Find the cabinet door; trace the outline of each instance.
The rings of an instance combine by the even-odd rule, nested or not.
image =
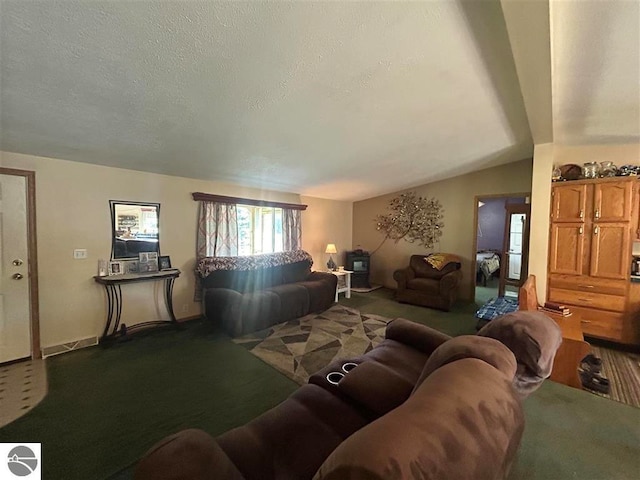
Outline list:
[[[611,182],[596,184],[594,186],[594,221],[603,222],[627,222],[631,220],[632,205],[633,183],[629,181],[621,181],[619,182]]]
[[[591,247],[590,276],[596,277],[617,279],[629,277],[631,256],[630,253],[630,235],[628,222],[620,222],[616,223],[594,223],[593,228]]]
[[[557,222],[580,222],[584,221],[586,207],[587,189],[588,185],[584,184],[577,185],[567,184],[552,186],[552,204],[551,213],[552,221]]]
[[[551,228],[551,233],[549,259],[549,273],[580,275],[582,274],[582,270],[584,247],[584,225],[580,223],[552,223]]]

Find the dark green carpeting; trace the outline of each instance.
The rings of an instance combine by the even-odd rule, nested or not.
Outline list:
[[[184,428],[197,426],[216,435],[244,423],[280,402],[299,386],[222,335],[213,332],[209,325],[201,321],[193,321],[182,331],[158,331],[106,349],[95,347],[47,359],[49,394],[42,403],[25,416],[0,429],[0,442],[42,442],[43,462],[43,478],[49,480],[86,480],[106,478],[130,464],[142,453],[163,436]]]
[[[365,294],[352,294],[352,298],[348,299],[340,297],[340,303],[359,310],[363,313],[376,314],[391,318],[401,317],[421,323],[453,336],[468,334],[474,334],[477,320],[473,317],[479,306],[473,303],[468,304],[460,303],[456,304],[450,312],[443,312],[423,307],[398,303],[393,298],[393,291],[388,289],[381,289]]]
[[[199,427],[215,435],[246,422],[281,401],[297,388],[296,384],[202,321],[193,321],[182,331],[159,331],[107,349],[96,347],[47,359],[50,391],[44,402],[25,416],[0,430],[0,442],[43,442],[43,478],[50,480],[126,479],[130,477],[132,463],[152,444],[165,435],[186,427]],[[509,479],[632,479],[640,469],[640,410],[548,381],[525,404],[527,424],[522,447]],[[420,307],[398,304],[392,300],[392,292],[384,289],[365,294],[353,293],[351,299],[341,299],[341,303],[367,313],[412,319],[453,335],[475,333],[475,304],[459,305],[449,314]]]

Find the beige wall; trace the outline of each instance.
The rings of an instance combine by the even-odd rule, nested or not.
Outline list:
[[[313,197],[301,196],[301,202],[308,205],[308,209],[302,213],[303,236],[302,241],[303,249],[310,253],[314,259],[314,270],[325,270],[328,259],[328,255],[324,253],[328,243],[335,243],[338,253],[332,256],[337,265],[344,265],[345,252],[352,249],[352,223],[353,217],[352,202],[327,200]]]
[[[546,289],[546,278],[548,251],[548,243],[550,208],[551,179],[553,168],[553,155],[554,147],[552,143],[534,146],[534,152],[532,182],[530,238],[529,247],[529,274],[536,275],[536,287],[539,302],[543,303]]]
[[[537,292],[539,302],[544,302],[546,296],[547,274],[548,238],[550,207],[551,175],[554,167],[571,163],[579,165],[589,162],[613,161],[618,167],[626,164],[640,165],[640,144],[573,146],[567,146],[551,144],[535,145],[533,168],[532,191],[532,216],[530,248],[529,272],[536,275]]]
[[[48,158],[0,152],[0,166],[36,171],[36,193],[40,318],[42,345],[44,347],[102,334],[106,312],[104,290],[91,279],[97,272],[97,259],[109,259],[111,248],[109,199],[160,203],[160,238],[162,254],[171,256],[172,265],[183,271],[174,288],[174,309],[179,319],[200,314],[200,305],[193,302],[195,246],[197,206],[190,196],[194,191],[294,203],[301,203],[300,195],[241,187],[234,185],[113,168]],[[303,214],[303,245],[315,248],[327,240],[330,226],[335,242],[351,243],[351,207],[350,203],[308,198],[304,200],[310,206]],[[123,286],[124,303],[122,322],[129,324],[167,317],[162,300],[162,285],[155,281]],[[81,260],[72,259],[75,248],[88,249],[88,258]],[[317,264],[322,260],[313,252]]]
[[[457,254],[463,258],[463,284],[460,290],[461,298],[468,298],[471,292],[474,276],[471,271],[471,266],[475,234],[473,221],[475,196],[499,194],[522,193],[531,192],[532,161],[528,159],[507,165],[488,169],[411,189],[421,196],[438,198],[444,208],[444,228],[440,244],[433,250]],[[371,252],[380,244],[384,237],[375,227],[375,215],[388,213],[388,205],[390,200],[401,192],[353,203],[353,243]],[[397,243],[388,239],[372,257],[372,282],[395,288],[396,284],[392,276],[394,270],[406,266],[410,255],[429,252],[423,247],[401,240]]]

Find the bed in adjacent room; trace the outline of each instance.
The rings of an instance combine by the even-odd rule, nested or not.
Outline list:
[[[487,282],[494,274],[499,275],[500,267],[500,253],[493,250],[483,250],[476,253],[476,276],[477,280],[482,279],[483,286],[487,286]]]

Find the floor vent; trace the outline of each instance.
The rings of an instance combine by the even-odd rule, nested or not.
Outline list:
[[[58,345],[46,347],[42,348],[42,354],[43,358],[71,351],[90,346],[98,345],[98,339],[97,335],[92,337],[89,337],[79,340]]]

